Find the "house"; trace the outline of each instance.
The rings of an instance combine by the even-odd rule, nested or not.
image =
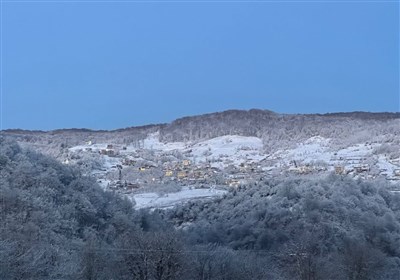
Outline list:
[[[124,158],[122,162],[123,165],[130,166],[134,166],[136,162],[135,160],[127,158]]]
[[[230,187],[238,187],[246,182],[244,180],[236,179],[231,179],[226,182],[226,184]]]
[[[177,174],[178,179],[183,179],[187,177],[187,172],[183,171],[179,171]]]
[[[244,163],[241,163],[239,166],[240,173],[241,172],[247,172],[249,167],[250,166]]]
[[[362,164],[354,166],[354,168],[355,172],[360,173],[364,172],[368,172],[370,169],[368,164]]]
[[[246,173],[235,173],[237,174],[232,174],[228,176],[230,179],[237,180],[243,180],[247,178],[248,176],[248,174]]]
[[[131,190],[140,188],[140,185],[137,183],[129,183],[125,182],[125,184],[124,188],[127,190]]]
[[[200,170],[196,170],[194,171],[193,172],[193,177],[196,179],[203,179],[205,174]]]
[[[145,171],[156,167],[157,166],[146,164],[144,165],[143,165],[137,169],[139,169],[139,171]]]
[[[173,175],[173,171],[171,170],[166,170],[165,172],[165,176],[168,177],[174,176]]]
[[[107,150],[106,155],[107,155],[111,157],[115,156],[115,154],[114,150]]]
[[[220,172],[220,169],[219,169],[215,167],[213,167],[209,168],[210,171],[215,174]]]
[[[102,149],[98,152],[102,155],[106,155],[111,157],[115,156],[115,152],[114,150]]]
[[[308,174],[312,172],[312,168],[310,166],[304,165],[303,166],[299,166],[298,170],[297,168],[297,173],[300,174]]]
[[[393,172],[394,176],[396,176],[400,177],[400,169],[395,169]]]
[[[342,166],[336,166],[334,167],[335,171],[335,174],[340,175],[345,174],[345,168]]]

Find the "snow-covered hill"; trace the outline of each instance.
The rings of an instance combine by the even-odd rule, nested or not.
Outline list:
[[[237,172],[247,172],[246,167],[252,166],[252,173],[257,169],[262,170],[275,171],[275,174],[282,174],[288,172],[306,173],[315,172],[333,172],[351,174],[355,176],[362,175],[369,178],[376,177],[380,175],[392,179],[397,179],[400,166],[398,158],[390,158],[390,154],[376,152],[382,144],[365,142],[345,147],[337,147],[331,143],[331,139],[315,136],[300,142],[292,148],[280,149],[268,153],[264,150],[262,139],[255,137],[249,137],[234,135],[228,135],[195,142],[174,142],[164,143],[159,140],[157,132],[148,135],[139,147],[130,145],[124,146],[106,143],[88,143],[70,148],[69,153],[74,154],[93,154],[97,156],[101,154],[100,158],[105,173],[118,165],[123,166],[128,159],[137,164],[138,168],[144,165],[157,169],[161,172],[165,169],[175,169],[182,172],[194,169],[200,170],[209,167],[217,169],[223,174],[225,169],[232,167],[238,168]],[[181,165],[183,161],[187,161],[185,169]]]
[[[302,175],[316,175],[321,176],[333,173],[366,179],[385,178],[396,184],[400,183],[400,115],[396,113],[342,113],[322,115],[285,115],[263,110],[240,111],[234,110],[223,112],[179,119],[169,124],[155,125],[111,131],[61,130],[46,132],[22,131],[7,131],[3,134],[16,140],[24,147],[32,148],[56,158],[66,164],[76,164],[87,174],[95,176],[102,187],[106,189],[112,189],[143,201],[148,197],[163,205],[166,197],[154,196],[154,190],[162,190],[161,193],[178,192],[174,186],[206,189],[212,187],[222,189],[257,183],[275,176]],[[182,195],[169,196],[167,206],[198,197],[195,192],[184,189]],[[187,192],[195,195],[187,196]]]
[[[230,164],[234,165],[238,165],[242,163],[257,162],[265,158],[263,154],[263,148],[262,139],[255,137],[249,137],[234,135],[229,135],[227,136],[223,136],[200,142],[190,146],[190,147],[185,150],[192,159],[199,162],[203,162],[214,161],[213,166],[220,168],[223,168]]]

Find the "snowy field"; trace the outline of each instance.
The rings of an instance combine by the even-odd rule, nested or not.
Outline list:
[[[164,143],[159,141],[159,132],[148,135],[139,146],[129,145],[125,146],[117,145],[113,147],[119,155],[112,157],[102,154],[100,160],[102,166],[101,170],[97,170],[94,175],[105,178],[107,173],[118,165],[123,165],[123,158],[138,161],[145,161],[156,166],[161,166],[159,160],[165,155],[170,157],[171,151],[175,151],[182,157],[171,157],[175,164],[180,164],[183,159],[190,159],[192,167],[199,166],[203,163],[210,163],[211,167],[216,167],[222,171],[229,166],[233,165],[238,167],[243,164],[255,163],[264,171],[270,173],[275,171],[280,174],[287,171],[297,171],[304,167],[331,172],[337,167],[342,167],[346,172],[355,175],[355,169],[366,165],[368,170],[373,167],[388,179],[399,180],[400,168],[400,159],[389,160],[388,156],[373,154],[380,144],[360,143],[347,147],[337,148],[331,143],[331,139],[318,136],[312,137],[297,144],[293,149],[278,149],[270,154],[264,152],[262,139],[255,137],[249,137],[234,135],[228,135],[197,142],[174,142]],[[153,207],[152,205],[157,203],[163,206],[173,205],[175,201],[187,200],[199,197],[208,197],[216,195],[204,190],[191,190],[187,189],[182,192],[163,197],[151,193],[138,196],[138,207]],[[89,152],[93,155],[104,149],[111,143],[87,143],[68,149],[73,153],[80,155]],[[110,182],[103,180],[101,184],[104,189]],[[153,152],[146,154],[146,150]]]
[[[137,194],[129,196],[130,199],[136,202],[135,209],[150,208],[167,208],[190,201],[197,199],[209,199],[221,196],[227,192],[223,190],[209,189],[192,189],[185,187],[180,191],[175,193],[171,193],[160,195],[156,193],[147,193]]]
[[[206,162],[210,160],[218,160],[220,161],[213,164],[214,167],[223,168],[230,164],[236,165],[236,166],[242,163],[259,162],[266,157],[262,154],[263,148],[263,144],[261,139],[256,137],[249,137],[233,135],[229,135],[227,136],[223,136],[200,142],[190,147],[190,156],[197,162]]]
[[[174,142],[164,143],[159,141],[159,133],[153,133],[148,135],[146,139],[144,140],[143,147],[145,149],[153,150],[157,150],[167,152],[175,150],[182,150],[188,145],[183,142]]]
[[[270,168],[279,168],[292,165],[295,160],[297,164],[312,164],[316,162],[324,162],[329,166],[329,170],[333,170],[333,166],[338,165],[344,165],[345,169],[353,167],[352,157],[354,160],[354,164],[358,163],[360,158],[375,158],[379,169],[386,169],[384,174],[390,176],[400,166],[390,163],[386,157],[382,156],[373,156],[373,150],[378,146],[375,144],[370,144],[362,143],[336,150],[332,150],[332,146],[329,139],[318,136],[312,137],[301,143],[292,149],[278,150],[272,154],[268,155],[264,154],[262,139],[255,137],[249,137],[234,135],[230,135],[218,137],[196,143],[188,142],[175,142],[165,143],[159,142],[159,133],[151,133],[144,141],[140,149],[128,145],[125,151],[119,151],[125,155],[129,155],[139,150],[143,149],[152,150],[160,154],[167,153],[174,150],[184,153],[186,157],[195,163],[210,162],[213,167],[223,169],[232,164],[238,166],[243,163],[257,163],[267,158],[278,162]],[[76,146],[70,149],[71,152],[79,153],[87,150],[98,151],[107,147],[106,143],[96,143]],[[121,159],[102,156],[104,168],[108,169],[118,164],[121,164]]]
[[[282,159],[284,163],[288,165],[294,160],[302,163],[307,164],[314,161],[322,161],[329,162],[333,156],[333,152],[329,152],[329,141],[331,140],[321,137],[317,136],[310,138],[303,143],[299,143],[294,149],[280,150],[273,154],[272,158],[278,158]]]

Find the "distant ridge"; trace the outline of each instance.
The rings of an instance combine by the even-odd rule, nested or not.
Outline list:
[[[209,119],[239,118],[244,117],[258,117],[262,118],[285,117],[301,116],[308,117],[318,116],[321,117],[343,117],[370,120],[376,120],[395,119],[400,118],[400,112],[371,112],[361,111],[343,112],[302,114],[297,114],[277,113],[271,110],[255,109],[245,110],[232,109],[223,111],[183,117],[178,118],[169,123],[152,124],[128,127],[109,130],[82,128],[62,128],[44,131],[45,130],[27,130],[15,128],[16,129],[8,129],[2,130],[3,132],[17,134],[26,134],[31,133],[35,134],[42,133],[49,133],[53,134],[66,133],[93,133],[116,132],[135,130],[145,130],[153,128],[163,128],[171,125],[180,124],[189,121],[199,121]]]
[[[338,112],[334,113],[318,114],[318,115],[330,117],[347,117],[365,119],[391,119],[400,118],[400,112],[369,112],[359,111],[355,111],[353,112]]]

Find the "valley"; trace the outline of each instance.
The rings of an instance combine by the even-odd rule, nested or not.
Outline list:
[[[263,181],[278,177],[302,176],[307,177],[326,176],[332,173],[353,178],[370,180],[383,179],[391,182],[395,192],[400,181],[400,145],[398,135],[398,118],[384,120],[377,124],[376,115],[372,115],[360,120],[349,115],[345,122],[335,121],[333,127],[340,127],[341,134],[336,135],[320,123],[314,124],[316,115],[304,124],[304,116],[298,117],[305,127],[310,126],[315,132],[294,131],[292,137],[278,140],[283,136],[276,132],[265,134],[262,129],[249,133],[244,127],[242,118],[230,132],[225,130],[217,131],[212,129],[207,133],[208,137],[192,137],[204,134],[210,126],[207,119],[215,119],[215,116],[196,116],[188,121],[184,118],[167,125],[159,125],[106,132],[99,132],[87,130],[68,130],[53,132],[7,132],[23,146],[37,150],[54,157],[65,165],[76,165],[86,174],[94,177],[102,188],[126,196],[136,204],[135,208],[163,208],[197,199],[208,199],[221,196],[230,189],[242,186],[255,185]],[[279,122],[290,128],[293,124],[293,116],[276,116],[267,111],[268,123]],[[260,111],[248,111],[247,122],[259,123]],[[175,129],[176,122],[180,123],[179,137],[166,137],[171,129]],[[352,131],[347,121],[364,124],[365,128]],[[385,125],[394,128],[390,133],[379,135],[381,131],[386,129]],[[372,136],[365,136],[365,130],[371,128]],[[183,133],[188,125],[191,129],[187,134]],[[343,131],[352,137],[343,138]],[[213,126],[218,127],[224,122],[220,121]],[[289,118],[285,123],[281,118]],[[332,123],[332,119],[328,118],[328,122]],[[225,134],[236,132],[241,134]],[[232,112],[226,112],[228,117]],[[369,118],[373,119],[372,125]],[[239,115],[245,114],[240,111]]]

